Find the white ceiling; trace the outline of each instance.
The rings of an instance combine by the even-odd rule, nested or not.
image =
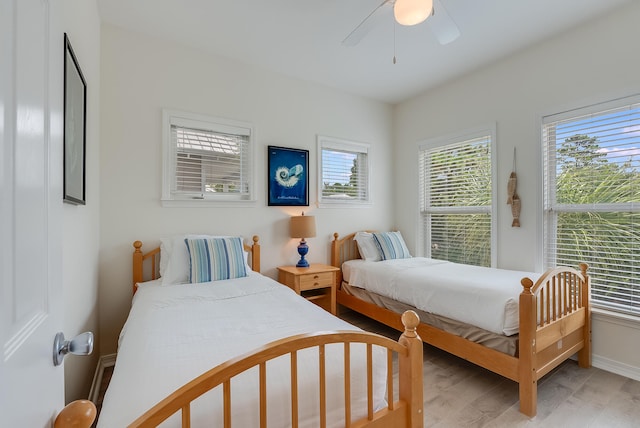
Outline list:
[[[382,101],[396,103],[434,86],[586,21],[590,21],[630,0],[440,0],[460,30],[461,36],[450,44],[440,46],[429,27],[429,20],[414,27],[394,25],[392,8],[387,7],[386,17],[355,47],[344,47],[341,42],[382,0],[97,0],[102,21],[143,33],[172,40],[259,67]],[[394,54],[394,26],[396,65],[392,61]]]

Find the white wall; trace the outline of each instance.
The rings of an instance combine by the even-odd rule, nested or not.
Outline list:
[[[541,252],[541,167],[540,116],[640,92],[640,58],[637,54],[637,42],[640,38],[640,2],[633,3],[557,37],[529,48],[487,67],[400,104],[395,109],[394,123],[396,190],[396,224],[403,230],[417,230],[418,207],[417,168],[417,142],[490,123],[497,124],[498,201],[503,201],[494,212],[498,221],[498,267],[530,271],[538,269]],[[593,326],[594,361],[596,365],[640,379],[640,326],[638,322],[614,323],[607,317],[595,315]],[[521,228],[511,228],[510,206],[506,205],[506,187],[512,164],[514,146],[517,152],[518,193],[522,201]],[[415,248],[416,238],[407,233],[408,246]],[[629,343],[636,349],[629,353]]]
[[[301,212],[299,208],[268,207],[266,203],[266,145],[277,145],[310,150],[310,206],[305,211],[316,216],[317,237],[308,239],[310,250],[308,258],[311,262],[329,262],[329,243],[333,232],[348,233],[360,228],[388,229],[393,226],[391,141],[392,131],[392,108],[388,105],[285,77],[201,52],[104,24],[102,28],[102,62],[100,179],[101,189],[100,315],[101,355],[116,351],[116,339],[130,307],[132,241],[143,240],[146,250],[157,246],[162,236],[188,232],[240,234],[248,239],[255,234],[260,236],[262,248],[262,273],[276,278],[276,266],[297,262],[296,241],[288,238],[288,217]],[[162,108],[176,109],[253,123],[256,133],[257,204],[248,208],[164,208],[160,205],[162,164],[161,141]],[[372,144],[373,206],[361,209],[316,209],[316,134]]]
[[[86,206],[77,206],[64,204],[63,275],[64,299],[64,334],[69,339],[85,331],[92,331],[98,341],[98,269],[100,202],[99,190],[100,104],[100,18],[95,0],[64,0],[62,4],[63,14],[63,31],[67,33],[87,84],[86,185]],[[69,355],[64,359],[65,371],[65,402],[88,397],[92,379],[99,355],[99,348],[96,344],[93,354],[89,357]],[[60,34],[60,55],[63,55],[63,35]]]

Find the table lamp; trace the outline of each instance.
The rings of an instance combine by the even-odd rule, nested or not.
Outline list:
[[[308,252],[308,246],[305,240],[308,237],[316,237],[316,231],[315,216],[305,216],[303,211],[302,216],[293,216],[290,220],[290,236],[293,238],[302,238],[297,248],[301,257],[295,267],[309,267],[309,264],[305,257]]]

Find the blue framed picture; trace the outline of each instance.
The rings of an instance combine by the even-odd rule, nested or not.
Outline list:
[[[308,170],[309,166],[308,159],[309,151],[305,150],[273,146],[268,146],[268,206],[309,206],[308,199],[309,175]]]

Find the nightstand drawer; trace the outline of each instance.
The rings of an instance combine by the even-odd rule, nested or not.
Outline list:
[[[300,275],[299,279],[300,283],[300,290],[308,290],[318,288],[322,288],[333,285],[334,279],[334,272],[319,272],[308,274]]]

